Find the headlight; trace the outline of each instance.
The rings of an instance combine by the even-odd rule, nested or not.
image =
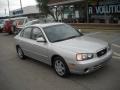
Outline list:
[[[78,61],[88,60],[93,58],[94,55],[90,53],[78,53],[80,54],[76,54],[76,57]]]

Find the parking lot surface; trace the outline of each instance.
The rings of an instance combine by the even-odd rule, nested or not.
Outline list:
[[[112,32],[104,32],[106,33],[100,32],[96,32],[98,33],[94,33],[86,34],[89,36],[99,38],[104,40],[107,41],[112,44],[113,52],[113,56],[112,60],[108,63],[108,65],[101,69],[97,71],[87,75],[77,75],[73,74],[69,76],[71,77],[66,78],[62,78],[56,75],[56,74],[51,67],[47,65],[32,59],[28,58],[24,60],[20,60],[17,55],[16,53],[13,35],[9,35],[5,33],[0,33],[0,90],[120,90],[120,46],[120,33]]]

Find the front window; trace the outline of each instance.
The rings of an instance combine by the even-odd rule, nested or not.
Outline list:
[[[32,28],[28,28],[24,29],[21,33],[21,37],[27,38],[30,39],[31,37],[31,32]]]
[[[50,42],[56,42],[70,39],[77,37],[79,37],[83,35],[78,31],[76,30],[72,27],[66,24],[61,24],[59,25],[51,26],[43,28],[45,33],[48,38]]]
[[[42,37],[42,31],[38,28],[34,28],[32,32],[32,34],[31,38],[34,40],[35,40],[40,37]]]

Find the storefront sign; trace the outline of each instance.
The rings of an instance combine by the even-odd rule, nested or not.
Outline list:
[[[13,15],[16,15],[23,14],[23,10],[15,10],[17,11],[13,11]]]
[[[120,13],[120,4],[116,4],[118,5],[106,5],[94,6],[90,6],[88,7],[88,11],[89,15],[98,14],[106,14],[104,13],[109,14],[111,14]]]

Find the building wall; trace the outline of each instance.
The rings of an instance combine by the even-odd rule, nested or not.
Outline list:
[[[39,11],[38,7],[34,6],[29,6],[25,8],[23,8],[23,13],[26,14],[35,13],[39,13]]]
[[[10,16],[14,16],[23,15],[34,13],[37,14],[35,13],[39,13],[39,9],[35,6],[26,6],[28,7],[24,7],[23,10],[19,9],[18,9],[11,11],[10,12]]]

